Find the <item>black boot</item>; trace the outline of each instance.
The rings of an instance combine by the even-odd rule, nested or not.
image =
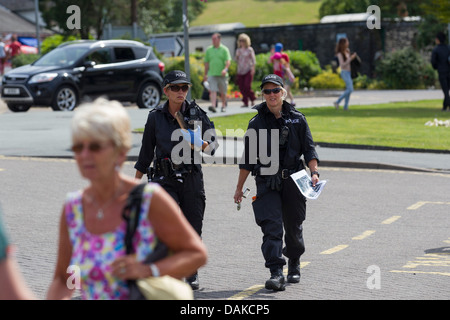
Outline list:
[[[284,291],[285,289],[285,279],[282,272],[281,268],[275,271],[271,272],[271,278],[266,281],[265,286],[266,289],[277,291]]]
[[[198,274],[197,271],[195,274],[187,278],[186,279],[187,283],[191,286],[192,290],[197,290],[199,289],[199,285]]]
[[[290,283],[299,283],[300,281],[300,264],[299,259],[289,259],[288,265],[288,269],[287,282]]]

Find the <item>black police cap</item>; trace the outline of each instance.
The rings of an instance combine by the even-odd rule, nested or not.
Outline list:
[[[266,83],[273,83],[282,87],[284,87],[283,79],[277,75],[273,74],[268,74],[270,75],[266,75],[262,80],[260,87],[262,89]]]
[[[169,84],[181,84],[179,83],[191,84],[187,77],[186,73],[182,71],[178,70],[173,70],[175,71],[171,71],[165,75],[163,82],[163,85],[164,87]]]

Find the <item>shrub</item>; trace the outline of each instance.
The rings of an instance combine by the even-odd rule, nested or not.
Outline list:
[[[48,37],[42,42],[41,47],[41,51],[42,55],[43,55],[49,52],[57,47],[61,44],[65,42],[77,40],[78,38],[74,36],[67,36],[67,37],[60,35],[56,34],[58,35],[53,35]]]
[[[334,73],[330,70],[326,70],[321,73],[313,77],[309,80],[309,86],[310,86],[316,89],[341,89],[345,88],[345,84],[341,77],[338,74]]]
[[[389,54],[377,64],[376,69],[377,73],[389,89],[412,89],[423,88],[430,83],[434,83],[436,79],[435,73],[430,70],[429,63],[422,58],[419,53],[408,47]]]
[[[291,70],[296,78],[298,78],[298,84],[300,88],[305,87],[309,83],[310,79],[316,76],[322,72],[319,61],[317,58],[316,54],[310,51],[286,51],[290,59]]]
[[[13,58],[11,62],[11,66],[12,68],[16,68],[21,66],[30,64],[37,60],[42,55],[36,54],[19,54]]]

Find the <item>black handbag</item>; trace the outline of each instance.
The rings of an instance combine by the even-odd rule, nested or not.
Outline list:
[[[193,295],[192,290],[189,285],[177,279],[167,276],[161,277],[152,277],[144,279],[132,280],[127,280],[129,291],[129,300],[164,299],[182,299],[184,300],[193,299]],[[132,242],[133,237],[139,223],[139,217],[143,191],[146,183],[135,186],[130,193],[126,204],[122,214],[127,223],[125,238],[126,254],[130,254],[134,253]],[[144,259],[144,264],[149,264],[157,261],[169,255],[169,249],[162,241],[158,241],[153,251]]]

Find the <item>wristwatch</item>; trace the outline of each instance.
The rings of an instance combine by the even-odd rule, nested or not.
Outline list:
[[[314,171],[312,172],[311,173],[311,177],[315,174],[317,174],[318,177],[320,177],[320,175],[318,171]]]

